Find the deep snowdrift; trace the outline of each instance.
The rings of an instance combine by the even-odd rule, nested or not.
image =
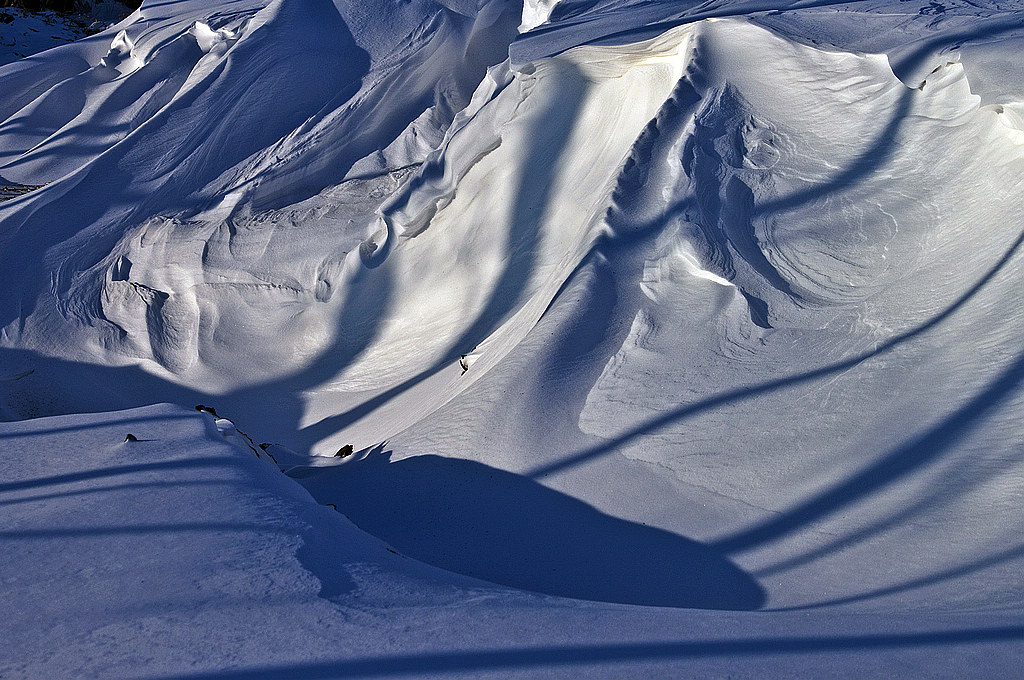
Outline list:
[[[0,183],[11,200],[0,203],[0,409],[9,420],[165,402],[213,404],[253,437],[280,445],[278,462],[311,493],[402,553],[450,571],[545,594],[624,604],[694,608],[692,623],[711,610],[772,609],[781,625],[794,625],[781,609],[819,612],[834,632],[853,631],[864,612],[937,623],[971,610],[1017,626],[1024,599],[1022,426],[1021,177],[1024,172],[1024,76],[1015,60],[1024,37],[1024,8],[1011,3],[950,5],[874,2],[796,7],[768,2],[547,2],[240,0],[221,4],[184,0],[149,4],[104,34],[0,68]],[[1009,664],[1020,654],[1019,644],[1003,646],[991,662]],[[357,456],[329,458],[350,442]]]

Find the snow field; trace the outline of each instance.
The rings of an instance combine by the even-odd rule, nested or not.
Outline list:
[[[172,644],[141,664],[150,675],[222,673],[231,665],[267,676],[575,672],[587,667],[600,675],[788,675],[922,673],[1013,675],[1021,657],[1022,513],[1020,309],[1024,83],[1014,58],[1024,27],[1017,4],[859,2],[815,7],[763,2],[467,2],[155,1],[102,34],[0,68],[0,254],[0,412],[18,524],[5,582],[18,598],[9,633],[25,651],[8,673],[113,673],[163,634]],[[56,559],[74,610],[62,630],[42,576],[19,590],[16,580]],[[238,627],[289,632],[270,658],[254,642],[235,652],[227,640]],[[109,585],[161,567],[160,600],[138,579],[115,610]],[[34,653],[69,634],[82,652],[79,666]],[[228,422],[163,406],[111,413],[158,402],[213,404]],[[155,427],[152,441],[120,443],[125,418]],[[171,648],[209,630],[211,647],[192,658]],[[80,476],[65,495],[24,492]],[[68,540],[81,547],[82,575],[59,549]],[[81,460],[39,453],[82,445]],[[138,466],[123,459],[136,451],[154,456]]]

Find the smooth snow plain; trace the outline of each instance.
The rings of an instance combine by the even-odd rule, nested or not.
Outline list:
[[[151,0],[106,32],[0,66],[0,504],[4,509],[0,677],[531,677],[1018,676],[1024,666],[1024,432],[1021,178],[1024,174],[1024,5],[1014,2],[526,0]]]

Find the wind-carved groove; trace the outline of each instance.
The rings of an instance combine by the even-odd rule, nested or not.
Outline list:
[[[688,74],[684,74],[677,82],[670,96],[637,138],[618,176],[612,195],[612,203],[606,214],[606,221],[616,234],[631,231],[648,231],[653,225],[649,220],[655,216],[649,214],[653,205],[662,208],[662,217],[672,217],[666,209],[662,190],[666,183],[673,182],[673,148],[691,123],[701,96],[692,83]],[[662,218],[654,223],[664,228],[669,222]],[[639,223],[635,217],[639,215],[645,220]]]
[[[672,93],[635,142],[619,174],[605,220],[615,238],[651,236],[677,225],[697,253],[703,267],[722,279],[733,283],[746,301],[751,321],[760,328],[771,328],[769,304],[759,296],[743,270],[748,269],[768,284],[796,301],[802,298],[764,255],[754,227],[754,192],[739,174],[760,174],[778,162],[778,152],[772,145],[764,124],[749,114],[738,92],[729,86],[702,93],[702,79],[695,53],[687,72],[678,81]],[[737,258],[747,266],[737,266]]]
[[[484,81],[475,93],[468,107],[456,115],[440,146],[426,158],[418,170],[395,195],[383,204],[379,211],[381,225],[386,225],[388,233],[394,232],[406,238],[415,237],[427,228],[435,214],[454,199],[458,184],[477,163],[499,147],[502,141],[500,128],[481,126],[486,136],[473,139],[473,150],[467,154],[465,149],[452,150],[453,143],[457,145],[462,141],[455,136],[477,117],[481,110],[493,102],[496,96],[517,79],[505,64],[490,68]],[[374,245],[369,255],[377,250],[377,239],[372,237],[365,243]],[[525,91],[531,86],[520,78],[520,85]]]
[[[694,129],[683,150],[682,158],[683,166],[692,183],[695,209],[688,217],[696,228],[697,246],[702,261],[709,270],[736,285],[748,303],[752,322],[764,328],[769,328],[770,306],[757,289],[768,286],[799,303],[807,300],[803,292],[795,290],[766,256],[755,222],[755,187],[764,182],[768,172],[778,159],[778,152],[772,143],[770,126],[753,115],[740,93],[728,83],[709,93],[694,120]]]

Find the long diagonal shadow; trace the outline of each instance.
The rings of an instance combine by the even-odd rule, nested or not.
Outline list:
[[[606,442],[573,454],[561,460],[532,469],[525,474],[535,479],[541,479],[582,464],[599,457],[611,453],[641,436],[655,432],[667,426],[711,409],[757,397],[784,388],[795,386],[850,369],[871,358],[886,353],[940,325],[968,303],[974,297],[1004,268],[1024,243],[1023,231],[1010,247],[988,272],[941,313],[913,329],[890,339],[875,349],[852,357],[837,363],[791,376],[725,392],[693,404],[682,406],[651,419]]]
[[[600,664],[629,663],[734,657],[765,658],[781,656],[876,650],[935,648],[940,653],[963,646],[1024,640],[1024,626],[994,626],[982,628],[841,636],[770,637],[671,642],[544,646],[393,655],[315,662],[164,676],[160,680],[262,680],[299,677],[312,680],[342,677],[362,678],[396,676],[420,676],[446,672],[473,672],[534,669],[548,667],[579,667]]]
[[[56,426],[34,429],[24,429],[20,431],[0,431],[0,439],[13,439],[39,436],[61,432],[78,432],[102,428],[112,425],[133,423],[141,425],[151,422],[162,421],[180,421],[183,417],[179,415],[163,416],[148,416],[134,417],[111,418],[102,422],[81,423],[72,425]]]
[[[824,608],[873,599],[925,587],[978,572],[1014,560],[1024,557],[1024,544],[1020,544],[962,565],[958,565],[924,576],[912,579],[893,585],[845,597],[803,605],[766,609],[761,611],[781,612],[788,611],[801,611]]]
[[[66,484],[96,479],[129,475],[141,472],[176,470],[182,469],[191,470],[202,468],[242,468],[244,462],[229,458],[190,458],[182,460],[176,460],[113,466],[96,469],[4,483],[0,484],[0,493],[14,491]]]
[[[566,63],[567,72],[559,78],[560,98],[552,101],[538,118],[542,125],[522,166],[519,189],[514,201],[507,242],[509,257],[505,267],[493,286],[491,296],[472,322],[452,343],[440,358],[418,374],[346,411],[326,418],[303,429],[301,433],[311,439],[319,440],[361,419],[458,360],[460,356],[475,347],[493,332],[521,300],[536,267],[541,235],[540,220],[550,200],[559,158],[570,138],[578,112],[586,96],[586,81],[574,66]]]
[[[942,489],[936,489],[897,508],[896,511],[868,524],[860,526],[829,541],[820,546],[756,570],[755,577],[764,578],[799,567],[867,540],[893,527],[906,522],[941,504],[945,494]],[[1000,463],[979,466],[975,459],[964,460],[954,467],[944,469],[944,476],[957,479],[957,493],[961,496],[998,477],[1019,464],[1019,460],[1009,457]]]
[[[38,540],[58,538],[81,538],[111,536],[135,536],[170,533],[180,534],[185,533],[208,533],[219,534],[227,532],[256,532],[266,534],[273,533],[291,535],[292,530],[253,523],[249,524],[237,522],[197,522],[193,523],[139,524],[100,526],[25,529],[14,531],[0,531],[0,540],[8,541],[19,540]]]
[[[115,485],[99,486],[93,486],[89,488],[19,497],[11,499],[0,498],[0,507],[74,497],[79,497],[110,493],[119,493],[147,489],[157,490],[166,488],[166,484],[162,482],[147,482],[145,483],[123,483]],[[235,482],[225,481],[183,481],[175,483],[178,488],[198,488],[231,487],[236,486]]]
[[[981,424],[984,418],[1013,396],[1024,381],[1024,353],[996,379],[967,403],[946,417],[938,424],[861,471],[832,486],[774,518],[710,544],[727,553],[739,552],[780,537],[842,508],[895,482],[938,458]]]

